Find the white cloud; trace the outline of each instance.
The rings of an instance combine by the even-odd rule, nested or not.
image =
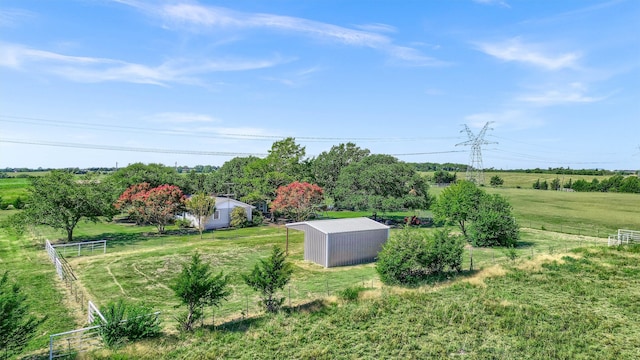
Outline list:
[[[507,8],[510,8],[510,6],[506,1],[500,0],[473,0],[473,2],[485,5],[495,5]]]
[[[195,31],[204,31],[212,29],[228,28],[235,29],[269,29],[288,32],[336,42],[352,46],[366,47],[382,51],[399,60],[418,66],[438,66],[444,63],[422,54],[417,49],[396,45],[390,37],[381,34],[378,32],[392,32],[396,29],[386,24],[376,24],[360,25],[355,28],[349,28],[332,24],[296,17],[262,13],[246,13],[220,7],[200,5],[196,3],[167,4],[156,7],[144,6],[137,2],[127,1],[119,1],[125,4],[139,8],[164,20],[170,26],[182,26]]]
[[[34,13],[21,9],[0,9],[0,27],[12,27],[16,26],[20,23],[30,18],[34,17]]]
[[[34,49],[14,44],[0,43],[0,66],[21,69],[29,67],[33,70],[55,74],[73,81],[84,82],[105,82],[110,81],[161,85],[165,86],[170,83],[180,83],[197,84],[201,82],[195,77],[205,74],[215,72],[240,71],[266,68],[275,66],[286,61],[279,58],[260,60],[228,59],[195,61],[180,59],[167,61],[157,66],[152,66],[111,59],[74,56],[65,55],[53,52]]]
[[[512,61],[525,63],[549,70],[557,70],[565,68],[573,68],[577,66],[577,61],[580,57],[579,53],[572,52],[557,54],[547,54],[541,45],[535,44],[525,44],[518,38],[513,38],[506,41],[493,43],[478,43],[477,46],[480,51],[504,61]]]
[[[163,113],[155,114],[149,117],[150,120],[154,122],[167,123],[211,123],[219,122],[219,120],[211,116],[205,114],[189,113],[169,112]]]
[[[573,83],[562,89],[550,89],[539,93],[533,94],[522,95],[517,98],[517,100],[535,105],[544,106],[574,103],[590,103],[600,101],[607,97],[595,97],[586,95],[587,87],[580,83]]]
[[[353,26],[361,30],[375,32],[394,33],[398,30],[396,28],[390,25],[379,23],[375,23],[371,24],[365,24],[355,25]]]

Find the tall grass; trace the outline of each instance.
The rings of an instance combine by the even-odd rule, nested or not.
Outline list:
[[[485,278],[483,286],[461,281],[450,286],[399,291],[393,288],[378,290],[379,295],[355,302],[316,302],[292,312],[254,318],[202,330],[183,339],[175,337],[141,343],[119,351],[120,356],[145,359],[196,358],[227,358],[250,359],[287,358],[338,359],[369,358],[441,358],[462,357],[472,359],[498,358],[503,359],[634,359],[640,357],[637,341],[640,334],[640,254],[622,249],[601,248],[577,251],[570,255],[547,261],[518,261],[505,266],[502,275]],[[91,355],[97,358],[107,358],[113,354],[104,350]]]

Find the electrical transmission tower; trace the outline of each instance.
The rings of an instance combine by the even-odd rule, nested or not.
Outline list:
[[[471,146],[470,161],[467,168],[466,179],[479,185],[484,184],[484,180],[482,156],[482,145],[497,144],[497,142],[490,142],[484,139],[487,130],[494,130],[489,128],[489,124],[494,122],[487,122],[476,136],[465,123],[465,128],[459,132],[466,132],[469,138],[469,140],[455,145],[458,146]]]

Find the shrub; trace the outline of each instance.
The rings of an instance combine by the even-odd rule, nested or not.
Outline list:
[[[94,325],[100,325],[98,331],[107,347],[114,348],[123,345],[128,341],[135,341],[140,339],[154,337],[159,335],[161,331],[161,321],[159,317],[153,314],[153,310],[149,307],[143,304],[128,304],[120,299],[118,302],[111,302],[99,310],[104,317],[104,320],[98,317],[94,321]]]
[[[283,250],[276,246],[274,246],[270,257],[266,259],[261,259],[254,267],[251,273],[242,275],[244,282],[253,289],[260,292],[260,297],[263,304],[268,312],[273,313],[277,312],[286,298],[277,296],[277,292],[285,287],[290,280],[293,269],[292,265],[287,261]]]
[[[517,223],[511,213],[511,207],[505,198],[497,194],[484,196],[470,226],[470,238],[474,246],[515,246],[519,235],[519,228]]]
[[[39,326],[46,320],[46,318],[38,319],[31,315],[27,297],[21,290],[19,285],[9,280],[9,276],[6,270],[0,277],[0,353],[2,358],[9,358],[15,354],[19,354],[29,341],[35,336]]]
[[[413,231],[406,227],[400,233],[390,238],[379,253],[376,265],[376,269],[382,281],[387,284],[403,284],[408,285],[416,283],[424,277],[426,270],[424,266],[427,254],[427,245],[424,232]]]
[[[262,212],[258,210],[254,209],[252,211],[252,217],[251,226],[261,226],[264,220],[264,216]]]
[[[203,316],[202,309],[205,305],[218,307],[224,299],[225,301],[231,293],[228,287],[229,278],[221,272],[216,275],[212,274],[211,267],[209,263],[204,263],[197,252],[193,254],[190,262],[182,264],[182,270],[175,282],[171,287],[183,305],[187,305],[187,312],[177,317],[178,322],[181,330],[189,331],[193,330],[194,323]]]
[[[191,221],[190,221],[186,219],[178,219],[174,221],[174,223],[175,225],[182,229],[191,228],[193,227]]]
[[[231,216],[230,225],[231,227],[242,228],[246,227],[249,225],[247,216],[244,208],[242,207],[236,207],[232,209]]]
[[[366,289],[365,288],[361,286],[352,286],[354,287],[349,287],[343,290],[338,292],[338,296],[341,300],[346,301],[354,301],[358,300],[360,292],[361,292]]]
[[[453,236],[444,230],[436,231],[431,237],[423,231],[415,230],[406,227],[404,230],[387,242],[378,256],[378,260],[376,264],[376,269],[384,283],[410,285],[415,284],[430,275],[437,275],[447,270],[461,271],[462,257],[465,243],[462,237]]]

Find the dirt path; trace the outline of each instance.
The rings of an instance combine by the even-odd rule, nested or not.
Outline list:
[[[121,285],[117,280],[110,268],[110,265],[116,262],[117,260],[112,261],[114,262],[109,263],[106,267],[107,270],[109,275],[110,275],[115,283],[120,289],[122,293],[122,294],[126,295],[126,293]]]

